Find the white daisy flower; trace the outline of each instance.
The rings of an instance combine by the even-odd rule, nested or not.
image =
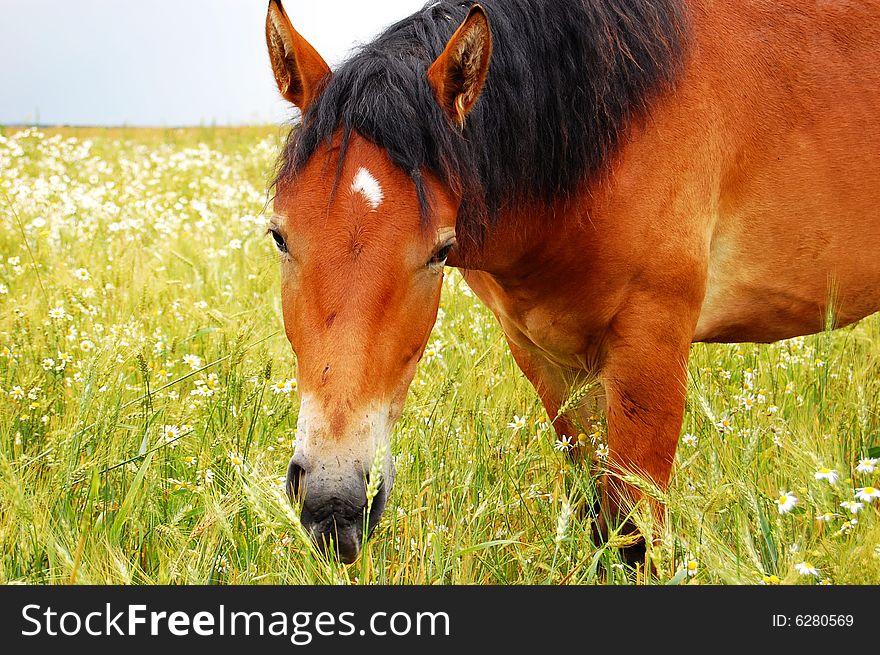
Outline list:
[[[716,426],[721,433],[727,434],[733,431],[733,421],[729,415],[725,414],[720,419],[716,424]]]
[[[554,448],[559,451],[566,451],[571,449],[574,445],[574,441],[572,437],[564,435],[561,435],[554,444]]]
[[[877,469],[878,458],[867,458],[859,460],[859,463],[856,468],[856,471],[860,473],[869,474],[873,473]]]
[[[239,453],[232,451],[228,451],[227,456],[231,464],[236,471],[240,473],[244,462],[243,457]]]
[[[880,498],[880,488],[877,488],[870,486],[856,489],[856,497],[861,501],[869,503],[878,498]]]
[[[172,449],[176,447],[176,439],[181,435],[181,429],[175,425],[164,425],[161,430],[162,438],[164,443],[169,445]]]
[[[810,575],[818,577],[820,575],[818,570],[808,562],[801,562],[795,565],[795,569],[802,575]]]
[[[443,358],[442,350],[443,346],[443,342],[440,340],[435,340],[427,345],[423,354],[423,360],[425,364],[430,364],[433,360],[438,360]]]
[[[192,370],[198,370],[202,365],[203,361],[201,357],[197,355],[191,354],[187,354],[182,357],[183,363],[188,365]]]
[[[780,491],[779,496],[774,502],[778,505],[778,513],[783,514],[790,512],[794,508],[798,501],[798,498],[790,492]]]
[[[835,470],[823,467],[814,473],[815,480],[827,480],[831,485],[835,484],[838,478],[838,474]]]
[[[55,320],[59,320],[64,319],[67,315],[62,305],[59,305],[52,309],[48,313],[49,317]]]

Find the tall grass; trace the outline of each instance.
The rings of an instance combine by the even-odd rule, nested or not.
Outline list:
[[[281,328],[277,259],[265,231],[266,184],[282,134],[277,128],[241,130],[17,131],[0,140],[0,581],[42,583],[250,583],[392,584],[873,583],[880,582],[880,501],[864,501],[857,515],[841,505],[865,487],[880,486],[880,476],[866,460],[879,457],[880,323],[875,316],[851,328],[767,346],[694,345],[689,399],[675,475],[665,494],[669,517],[651,553],[654,568],[631,570],[621,564],[618,535],[607,544],[593,544],[589,511],[596,494],[590,472],[572,467],[531,387],[516,367],[491,314],[473,298],[456,271],[448,269],[439,318],[392,443],[398,475],[384,516],[360,561],[347,567],[314,553],[283,493],[283,475],[295,444],[297,401],[294,360]],[[604,451],[605,425],[597,415],[576,444]],[[781,491],[797,497],[793,510],[780,512]],[[825,468],[836,472],[836,480],[815,478]],[[568,405],[583,404],[576,389]]]

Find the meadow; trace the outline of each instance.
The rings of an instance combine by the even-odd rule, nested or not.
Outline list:
[[[650,555],[654,567],[629,569],[619,558],[620,537],[594,545],[589,516],[577,510],[595,494],[589,472],[575,468],[532,389],[514,363],[492,314],[475,299],[456,270],[447,269],[439,317],[392,441],[398,475],[385,514],[361,559],[349,567],[320,556],[310,546],[284,493],[283,476],[295,445],[298,402],[295,361],[281,327],[278,254],[266,233],[269,181],[284,131],[283,127],[179,130],[0,129],[0,583],[201,584],[879,584],[880,564],[880,315],[848,328],[769,345],[694,345],[688,404],[673,481],[667,491],[649,490],[667,503],[668,519]],[[604,422],[599,414],[571,442],[605,455]]]

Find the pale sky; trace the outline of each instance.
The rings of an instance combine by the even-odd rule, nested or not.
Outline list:
[[[0,124],[39,122],[45,124],[161,126],[224,124],[275,123],[291,117],[293,109],[279,96],[271,74],[263,32],[268,0],[0,0]],[[283,4],[296,29],[313,44],[333,69],[356,44],[369,41],[385,27],[421,8],[427,0],[286,0]]]

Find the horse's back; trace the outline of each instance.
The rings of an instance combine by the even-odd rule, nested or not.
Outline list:
[[[880,2],[788,2],[694,3],[694,62],[683,83],[707,89],[714,100],[711,119],[717,144],[715,192],[709,217],[708,274],[707,289],[697,329],[696,340],[767,341],[822,330],[830,301],[836,325],[848,324],[880,309],[880,121],[880,67],[877,63],[877,46],[880,42]]]

